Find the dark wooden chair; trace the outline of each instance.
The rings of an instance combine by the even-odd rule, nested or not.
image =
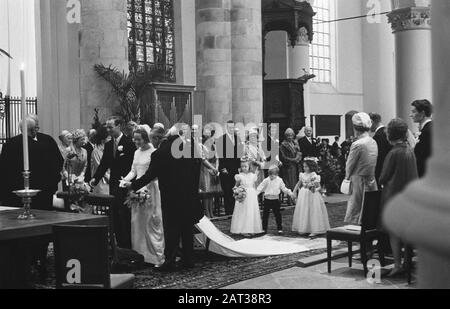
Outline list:
[[[365,276],[368,272],[367,262],[368,262],[367,254],[368,244],[378,239],[378,244],[377,248],[381,264],[383,266],[385,262],[380,240],[381,234],[378,228],[381,209],[380,201],[381,199],[381,194],[380,190],[375,192],[365,192],[362,210],[362,222],[360,231],[350,229],[343,227],[333,229],[327,232],[327,243],[328,265],[328,272],[331,273],[332,251],[332,240],[344,241],[348,243],[349,267],[352,267],[352,262],[353,254],[352,249],[353,243],[359,243],[360,247],[361,261],[363,265]]]
[[[109,220],[109,246],[110,244],[112,263],[117,262],[117,244],[114,227],[114,201],[115,197],[110,195],[90,194],[84,197],[84,201],[85,205],[91,209],[91,213],[94,215],[108,216]],[[66,211],[71,212],[70,207],[70,196],[68,192],[59,192],[57,195],[58,198],[64,199],[66,207]]]
[[[56,289],[129,289],[133,288],[134,276],[130,274],[116,275],[110,275],[110,266],[108,252],[108,235],[109,231],[107,226],[53,226],[54,236],[55,263],[56,277]]]
[[[413,247],[409,245],[405,245],[405,263],[407,275],[407,281],[410,286],[412,283],[412,276],[414,269],[414,265],[413,261],[414,255],[414,249]]]

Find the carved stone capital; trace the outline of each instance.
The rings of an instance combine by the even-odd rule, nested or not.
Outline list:
[[[307,28],[305,27],[301,27],[296,31],[296,35],[291,37],[290,40],[292,44],[292,46],[301,46],[308,45],[311,43],[310,38],[312,36],[310,36]]]
[[[393,11],[387,15],[393,30],[393,33],[410,30],[425,29],[431,30],[431,11],[430,7],[412,7],[399,9]]]

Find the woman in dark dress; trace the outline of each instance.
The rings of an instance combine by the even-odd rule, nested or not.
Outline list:
[[[295,139],[295,132],[291,129],[287,129],[285,133],[285,139],[282,143],[280,149],[280,159],[282,163],[281,174],[282,174],[282,178],[286,185],[287,189],[293,190],[297,184],[299,179],[299,174],[298,165],[302,159],[302,153],[300,152],[300,148],[297,141]],[[290,203],[293,204],[293,201],[290,200]]]
[[[405,189],[408,184],[418,178],[418,174],[415,154],[407,142],[408,125],[401,119],[393,119],[388,126],[388,139],[394,148],[389,153],[386,158],[379,181],[382,187],[382,203],[383,207],[394,197]],[[401,240],[394,235],[390,235],[390,241],[395,262],[395,266],[388,276],[394,276],[403,272],[401,252],[402,246]]]

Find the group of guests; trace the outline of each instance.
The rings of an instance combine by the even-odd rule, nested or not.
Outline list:
[[[39,119],[33,114],[26,118],[30,148],[31,187],[42,191],[33,201],[32,209],[52,210],[53,197],[57,190],[66,190],[76,184],[100,194],[109,194],[115,197],[114,227],[119,247],[133,249],[144,256],[146,262],[166,271],[175,270],[180,242],[182,249],[181,266],[189,268],[194,267],[193,248],[193,226],[207,214],[212,214],[213,197],[206,195],[201,204],[201,193],[223,192],[226,215],[232,215],[231,233],[249,235],[267,232],[270,211],[274,213],[279,233],[283,232],[280,208],[280,193],[287,195],[296,206],[292,226],[293,231],[313,237],[324,233],[330,228],[327,211],[321,194],[324,178],[322,162],[330,155],[343,158],[346,173],[342,178],[351,182],[352,190],[345,219],[347,224],[360,224],[364,192],[383,189],[383,205],[403,190],[408,183],[425,174],[427,160],[431,153],[431,103],[425,99],[412,103],[412,119],[420,125],[421,133],[414,138],[404,120],[393,119],[387,127],[383,126],[379,115],[360,113],[352,117],[356,139],[346,141],[339,147],[338,140],[330,147],[327,140],[320,143],[313,137],[313,128],[305,128],[303,136],[297,139],[294,130],[287,129],[283,143],[278,140],[278,126],[272,125],[267,135],[269,151],[263,151],[261,130],[254,127],[242,136],[233,121],[229,121],[222,136],[215,138],[214,127],[207,127],[200,132],[197,126],[166,129],[160,124],[140,126],[134,123],[125,124],[120,117],[111,117],[107,122],[86,133],[82,130],[62,131],[59,145],[49,136],[39,132]],[[4,144],[0,158],[0,171],[2,176],[0,187],[0,204],[20,207],[21,201],[12,192],[23,188],[22,169],[22,139],[21,134]],[[36,264],[45,272],[48,241],[42,240],[36,248]],[[390,241],[396,263],[392,276],[401,271],[401,241],[392,236]],[[259,198],[261,193],[264,209],[261,220]],[[246,193],[238,197],[238,189]],[[186,154],[190,156],[179,156],[176,152]]]
[[[346,162],[350,148],[354,141],[354,136],[347,139],[339,145],[340,137],[335,137],[335,142],[331,145],[329,139],[313,138],[313,129],[310,127],[306,127],[296,135],[293,129],[287,129],[285,133],[285,137],[280,147],[281,171],[282,178],[290,189],[294,188],[299,179],[299,174],[303,169],[304,158],[317,158],[318,169],[317,173],[321,176],[321,191],[324,193],[339,193],[340,185],[344,179]],[[288,199],[288,203],[293,204],[292,199]]]
[[[380,190],[382,191],[382,206],[386,205],[392,198],[403,191],[409,183],[424,176],[426,172],[427,161],[431,155],[432,105],[428,100],[417,100],[411,104],[411,119],[419,125],[420,133],[414,137],[405,121],[401,119],[393,119],[386,127],[382,124],[380,115],[360,113],[353,116],[354,129],[356,134],[356,140],[352,145],[348,156],[345,179],[351,182],[351,196],[348,204],[345,222],[349,224],[361,224],[362,209],[364,193]],[[388,238],[395,262],[395,268],[390,272],[389,276],[395,276],[403,272],[401,251],[402,247],[401,240],[390,234]],[[370,135],[371,130],[373,134],[373,139]],[[383,230],[381,222],[379,227]],[[388,247],[385,243],[384,248]]]

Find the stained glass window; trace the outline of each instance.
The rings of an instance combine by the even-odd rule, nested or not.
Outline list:
[[[313,20],[314,24],[314,38],[310,46],[310,62],[311,72],[317,76],[314,80],[316,82],[327,83],[331,82],[332,67],[331,50],[332,38],[331,27],[329,22],[331,18],[332,14],[331,0],[315,0],[312,4],[313,9],[316,13]]]
[[[144,73],[156,68],[164,72],[164,80],[167,82],[176,82],[175,60],[174,23],[173,0],[128,0],[128,28],[129,50],[129,57],[130,71],[140,73]]]

